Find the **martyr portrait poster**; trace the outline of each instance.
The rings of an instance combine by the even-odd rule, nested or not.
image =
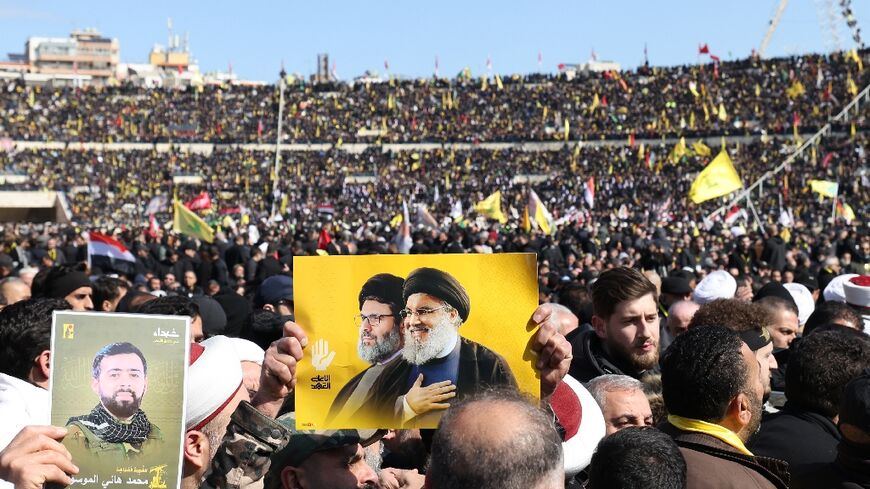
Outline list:
[[[514,386],[534,397],[538,397],[540,383],[530,345],[536,330],[530,318],[538,304],[535,254],[500,254],[496,255],[399,255],[295,257],[294,262],[294,289],[296,321],[306,330],[309,342],[297,370],[296,401],[296,422],[299,429],[377,428],[435,428],[444,410],[453,402],[487,387]]]
[[[51,421],[53,425],[66,427],[69,431],[63,440],[80,472],[73,477],[72,488],[81,486],[105,489],[111,487],[162,489],[179,487],[181,479],[181,460],[184,431],[185,383],[189,351],[189,317],[55,311],[51,341]]]

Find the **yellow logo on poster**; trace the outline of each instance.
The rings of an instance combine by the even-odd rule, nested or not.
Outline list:
[[[149,485],[149,489],[166,489],[167,487],[165,480],[163,478],[163,473],[167,466],[164,463],[163,465],[152,467],[150,470],[150,472],[154,473]]]
[[[74,339],[74,324],[68,323],[64,323],[63,326],[63,338],[66,339]]]

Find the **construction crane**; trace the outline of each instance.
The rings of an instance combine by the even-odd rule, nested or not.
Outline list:
[[[763,39],[758,50],[758,56],[763,57],[766,50],[788,4],[788,0],[781,0],[774,15],[769,24],[769,27],[764,38]]]

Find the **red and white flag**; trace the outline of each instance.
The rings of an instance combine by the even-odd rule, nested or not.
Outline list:
[[[209,194],[206,192],[202,192],[193,199],[185,204],[185,208],[186,207],[191,210],[209,209],[213,206]]]
[[[584,189],[584,199],[590,209],[594,209],[595,187],[595,176],[589,177]]]
[[[745,210],[741,209],[737,206],[733,206],[726,214],[724,219],[726,224],[731,225],[738,219],[742,217],[746,219],[747,215]]]
[[[135,266],[136,260],[133,254],[119,241],[109,236],[91,231],[88,236],[88,256],[92,267],[100,267],[104,272],[113,271],[124,274],[131,274],[135,272]]]

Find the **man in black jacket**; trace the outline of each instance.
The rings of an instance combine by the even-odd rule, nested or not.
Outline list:
[[[574,347],[573,360],[569,373],[579,381],[585,382],[603,374],[620,374],[638,378],[657,371],[659,355],[659,318],[657,305],[656,288],[640,271],[626,267],[619,267],[603,272],[592,287],[593,309],[592,330],[580,334],[572,343]]]
[[[812,489],[823,487],[834,489],[854,489],[870,487],[870,370],[865,370],[862,375],[853,380],[846,386],[839,412],[839,430],[843,437],[838,447],[838,454],[835,461],[812,470],[793,484],[794,489]]]
[[[816,332],[802,339],[792,351],[786,373],[786,386],[785,393],[788,401],[780,412],[764,418],[759,432],[749,445],[750,449],[758,454],[788,461],[793,479],[797,479],[807,470],[814,465],[833,462],[837,454],[837,445],[841,440],[835,421],[845,385],[866,368],[870,367],[870,338],[859,332],[843,328],[842,330]]]

